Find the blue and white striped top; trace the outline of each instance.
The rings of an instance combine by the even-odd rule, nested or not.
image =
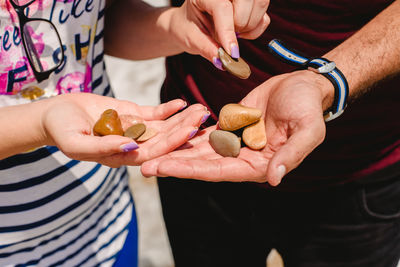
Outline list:
[[[82,162],[68,158],[55,147],[43,147],[36,150],[16,155],[0,161],[0,266],[111,266],[124,243],[132,216],[133,204],[129,189],[126,168],[113,169],[93,162]],[[30,102],[18,92],[33,85],[42,89],[48,97],[62,93],[77,92],[91,92],[102,95],[112,96],[103,60],[103,35],[105,0],[43,0],[35,1],[28,9],[28,17],[38,17],[50,19],[56,26],[60,34],[65,51],[65,63],[45,81],[39,84],[35,83],[32,72],[24,54],[19,34],[17,15],[8,1],[0,0],[0,35],[3,39],[0,43],[0,106]]]

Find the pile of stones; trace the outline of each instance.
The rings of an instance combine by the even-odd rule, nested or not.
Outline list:
[[[266,136],[264,120],[261,118],[262,114],[262,111],[258,109],[244,106],[239,104],[226,104],[221,110],[219,116],[219,128],[222,130],[216,130],[210,133],[209,140],[210,144],[217,153],[225,157],[236,157],[239,155],[241,146],[241,138],[246,146],[257,151],[263,149],[266,145],[267,140]],[[241,134],[242,138],[236,135]]]
[[[94,134],[98,136],[113,135],[119,135],[129,137],[139,142],[143,142],[148,140],[153,137],[158,133],[154,128],[146,127],[142,118],[137,116],[124,114],[119,116],[117,112],[112,109],[108,109],[103,112],[99,119],[95,124],[93,128]],[[121,120],[122,120],[131,126],[124,131],[122,125]]]

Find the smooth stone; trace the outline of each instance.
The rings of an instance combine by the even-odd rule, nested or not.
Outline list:
[[[109,110],[104,111],[99,119],[95,124],[93,130],[94,134],[101,136],[110,135],[121,135],[121,137],[124,133],[121,122],[116,111],[112,109],[107,109]]]
[[[221,61],[224,68],[230,73],[241,79],[246,79],[250,76],[251,72],[249,65],[241,58],[235,59],[230,56],[223,48],[219,48],[218,53],[219,53],[219,57]]]
[[[262,111],[258,109],[244,106],[239,104],[226,104],[221,110],[219,116],[219,125],[221,129],[229,131],[234,131],[251,124],[259,120],[262,115]]]
[[[148,128],[150,127],[146,128],[146,130],[140,137],[136,139],[136,141],[141,142],[142,142],[146,141],[150,139],[159,133],[158,132],[156,129],[152,128]]]
[[[146,130],[146,128],[145,124],[141,123],[138,123],[131,126],[124,132],[124,136],[127,137],[129,137],[135,140],[141,136]]]
[[[233,133],[226,131],[220,130],[216,130],[212,132],[211,131],[209,138],[210,145],[212,146],[216,153],[220,154],[221,156],[228,157],[236,157],[239,155],[241,146],[240,138]]]
[[[267,140],[266,133],[265,124],[263,119],[260,119],[259,121],[251,125],[247,126],[244,130],[242,134],[242,138],[245,144],[252,149],[256,150],[260,150],[266,146]]]
[[[120,114],[119,117],[123,126],[124,130],[125,129],[135,124],[142,123],[144,123],[144,119],[142,117],[134,115],[126,114]]]

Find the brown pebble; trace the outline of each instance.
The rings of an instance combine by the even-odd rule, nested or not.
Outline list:
[[[247,126],[244,130],[242,134],[242,138],[245,144],[252,149],[257,150],[259,150],[265,147],[267,140],[266,133],[265,124],[263,119],[260,119],[259,121],[251,125]]]
[[[99,119],[95,124],[93,130],[94,134],[97,135],[101,136],[110,135],[123,135],[123,131],[122,127],[121,122],[116,111],[112,109],[107,109],[109,110],[104,111],[100,118]]]
[[[219,116],[219,125],[221,129],[229,131],[234,131],[241,128],[251,124],[259,120],[262,115],[262,111],[258,109],[244,106],[239,104],[226,104],[221,110]]]
[[[124,136],[127,137],[129,137],[135,140],[141,136],[146,130],[146,128],[145,124],[141,123],[138,123],[131,126],[124,132]]]
[[[230,73],[242,79],[246,79],[250,76],[251,72],[249,65],[245,62],[242,58],[234,59],[222,48],[219,48],[218,53],[219,53],[219,57],[221,61],[224,68]]]
[[[239,155],[241,146],[240,142],[240,138],[238,137],[233,133],[226,131],[220,130],[216,130],[212,132],[211,131],[209,138],[210,145],[212,146],[216,153],[220,154],[221,156],[228,157],[236,157]]]
[[[136,139],[136,141],[141,142],[142,142],[146,141],[150,139],[156,135],[157,135],[158,131],[156,129],[152,128],[148,128],[150,127],[146,128],[146,130],[140,137]]]

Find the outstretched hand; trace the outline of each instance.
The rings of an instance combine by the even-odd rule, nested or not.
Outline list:
[[[285,174],[298,166],[308,154],[324,140],[325,134],[325,124],[323,118],[323,108],[322,104],[326,98],[320,86],[326,86],[325,81],[321,81],[318,75],[309,71],[300,71],[277,76],[268,80],[249,93],[240,103],[244,105],[258,108],[264,111],[263,118],[266,125],[267,143],[266,147],[260,151],[252,150],[246,147],[241,148],[238,158],[223,157],[216,153],[208,142],[209,133],[217,127],[211,127],[199,132],[198,136],[186,143],[180,150],[172,152],[159,158],[144,163],[141,168],[143,175],[148,176],[156,175],[161,177],[170,176],[182,178],[189,178],[210,181],[233,181],[238,182],[243,181],[266,182],[274,186],[278,185]]]
[[[173,116],[171,116],[185,106],[185,102],[181,100],[174,100],[158,106],[140,106],[134,103],[96,95],[84,93],[80,94],[66,94],[47,100],[52,102],[42,120],[44,131],[47,137],[46,144],[58,146],[68,157],[80,160],[95,161],[109,166],[116,167],[122,165],[139,165],[143,162],[162,155],[175,149],[183,144],[196,133],[198,128],[208,115],[205,107],[199,104],[191,106]],[[119,115],[134,115],[142,118],[147,127],[151,127],[158,131],[156,136],[142,143],[136,144],[131,138],[115,135],[101,136],[94,136],[92,132],[93,126],[105,109],[115,109]],[[130,126],[128,121],[122,120],[124,130]]]

